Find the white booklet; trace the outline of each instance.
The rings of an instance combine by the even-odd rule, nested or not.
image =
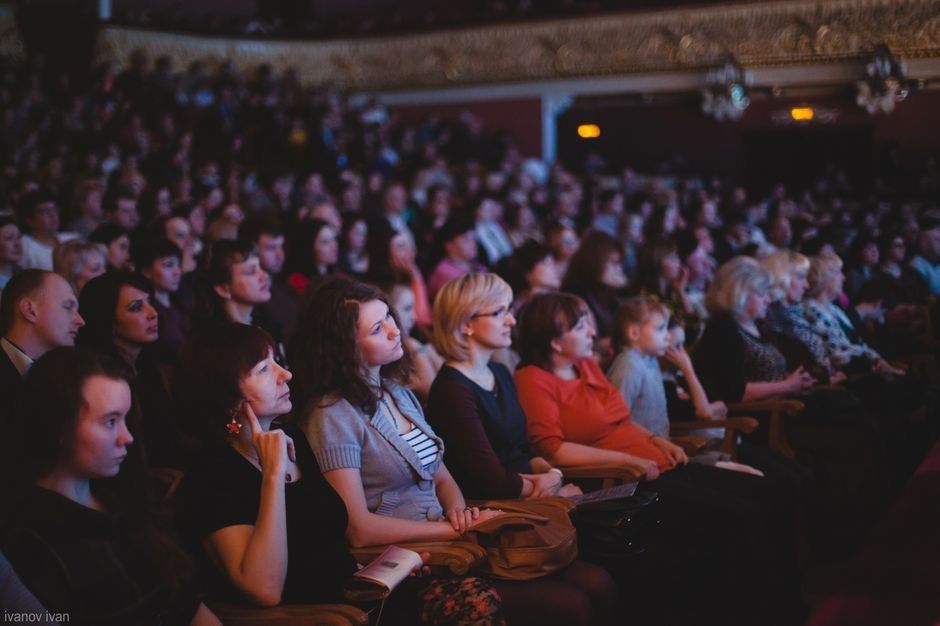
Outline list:
[[[389,546],[380,556],[354,574],[345,587],[345,594],[347,599],[357,601],[379,600],[388,597],[393,589],[418,568],[424,565],[421,556],[416,552],[395,546]]]

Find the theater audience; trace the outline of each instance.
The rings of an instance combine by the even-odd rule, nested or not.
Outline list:
[[[38,360],[25,379],[19,417],[27,435],[17,441],[14,506],[5,510],[1,547],[25,585],[49,611],[67,616],[70,622],[93,625],[132,624],[151,625],[165,624],[220,625],[218,620],[202,603],[190,578],[190,564],[150,499],[153,491],[146,474],[139,443],[134,444],[139,425],[134,421],[128,368],[117,359],[73,348],[57,348]]]
[[[499,513],[467,506],[464,496],[442,461],[444,445],[425,420],[421,407],[413,393],[403,386],[411,366],[404,352],[396,314],[379,291],[364,284],[339,278],[323,285],[301,313],[302,323],[290,349],[296,385],[302,391],[298,418],[324,475],[346,505],[349,516],[347,538],[353,546],[400,542],[456,539],[468,528]],[[615,603],[612,584],[606,573],[594,566],[576,562],[560,572],[532,581],[492,581],[502,600],[508,622],[515,624],[606,624]]]
[[[643,486],[663,494],[663,504],[668,510],[665,542],[700,553],[699,559],[720,545],[724,562],[720,577],[748,587],[748,610],[727,611],[727,607],[708,606],[717,613],[705,619],[772,621],[791,619],[800,612],[798,567],[795,558],[795,494],[789,484],[700,464],[690,464],[682,448],[631,420],[631,411],[619,390],[608,382],[593,356],[594,330],[587,305],[577,296],[563,293],[537,295],[521,312],[519,344],[522,361],[514,376],[534,452],[558,467],[585,465],[614,465],[631,469],[644,481]],[[777,577],[773,590],[748,583],[752,575]],[[710,583],[700,580],[693,590],[689,580],[678,586],[683,593],[701,594]],[[776,609],[769,612],[762,602],[771,602]],[[713,587],[706,597],[718,591]]]

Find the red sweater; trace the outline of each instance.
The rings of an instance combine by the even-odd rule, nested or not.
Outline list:
[[[515,379],[520,402],[526,414],[528,434],[536,453],[550,459],[564,441],[620,452],[655,461],[661,470],[671,467],[665,456],[631,420],[630,411],[620,391],[609,383],[594,359],[586,359],[575,365],[579,375],[575,380],[564,380],[550,372],[536,366],[526,366],[516,371]]]

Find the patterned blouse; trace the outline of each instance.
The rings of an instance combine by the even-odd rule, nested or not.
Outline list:
[[[783,380],[787,375],[787,366],[785,357],[776,347],[749,333],[738,325],[738,331],[744,343],[744,374],[745,382],[761,382]]]
[[[866,344],[857,334],[853,324],[844,311],[833,303],[810,299],[805,302],[804,317],[814,332],[822,338],[828,350],[833,364],[837,367],[845,367],[854,359],[862,359],[870,361],[877,361],[881,359],[879,353]]]
[[[804,347],[812,357],[818,367],[824,369],[826,374],[830,377],[835,371],[830,356],[830,352],[825,341],[814,329],[805,317],[805,308],[802,303],[794,304],[785,304],[779,300],[770,305],[766,317],[758,324],[763,332],[775,333],[796,341]],[[810,371],[815,375],[818,373]],[[817,369],[814,367],[809,370]]]

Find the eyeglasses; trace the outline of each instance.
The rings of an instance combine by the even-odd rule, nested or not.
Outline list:
[[[483,313],[484,312],[473,314],[470,319],[475,319],[487,317],[492,317],[498,320],[503,320],[506,316],[511,314],[510,310],[506,307],[501,307],[494,311]]]

